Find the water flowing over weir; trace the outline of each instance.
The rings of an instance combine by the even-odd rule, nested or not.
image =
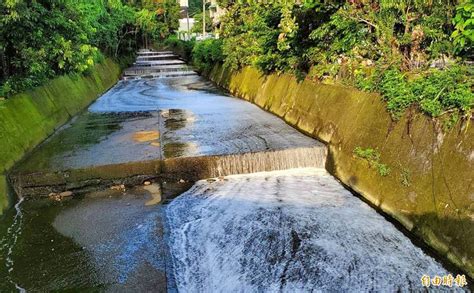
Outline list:
[[[132,67],[124,71],[123,80],[39,147],[11,172],[10,178],[17,193],[26,198],[12,226],[0,222],[2,242],[1,258],[10,260],[0,271],[0,278],[11,281],[0,285],[0,291],[12,291],[17,286],[33,291],[69,290],[98,291],[178,291],[182,292],[285,291],[404,291],[422,288],[420,280],[422,275],[444,275],[449,272],[434,259],[426,254],[373,209],[352,195],[324,170],[328,150],[323,144],[305,136],[272,115],[251,104],[224,94],[170,52],[141,51]]]
[[[412,290],[420,287],[420,272],[430,275],[448,274],[443,268],[411,243],[404,235],[364,203],[347,191],[323,169],[295,169],[291,170],[253,174],[229,176],[222,180],[204,180],[197,183],[193,188],[176,199],[166,208],[171,233],[170,240],[178,289],[183,292],[236,292],[284,291],[288,292],[333,291],[356,292],[379,291],[390,292]]]

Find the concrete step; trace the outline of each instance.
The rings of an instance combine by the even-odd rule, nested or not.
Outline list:
[[[192,71],[184,71],[182,72],[166,72],[150,73],[138,75],[124,75],[122,79],[125,80],[131,80],[145,78],[143,79],[160,78],[169,78],[176,77],[193,76],[198,75],[196,72]]]
[[[178,59],[179,57],[173,54],[164,54],[160,55],[144,56],[138,56],[136,60],[139,61],[150,61],[167,60]]]
[[[174,72],[181,72],[192,71],[192,67],[182,64],[184,65],[178,64],[180,65],[171,65],[151,66],[147,67],[139,66],[132,67],[125,70],[124,73],[125,76],[131,76],[149,74],[157,73]]]
[[[176,59],[171,59],[173,60],[168,60],[150,61],[137,61],[132,65],[137,66],[144,66],[142,67],[148,66],[152,66],[171,65],[182,64],[186,64],[184,61]]]
[[[299,148],[251,153],[245,153],[226,155],[183,157],[164,159],[155,159],[143,161],[93,166],[83,168],[60,171],[52,171],[46,170],[33,173],[17,173],[10,176],[17,193],[23,197],[44,197],[50,194],[73,190],[76,195],[102,189],[107,186],[120,184],[131,185],[137,185],[152,178],[159,178],[165,181],[177,182],[181,180],[192,182],[203,179],[231,175],[311,167],[323,168],[326,152],[324,145],[306,148]]]
[[[138,54],[136,55],[141,56],[158,55],[162,55],[173,54],[173,52],[171,51],[140,51],[136,53]]]

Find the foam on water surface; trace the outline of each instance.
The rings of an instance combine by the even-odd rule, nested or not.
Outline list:
[[[1,255],[5,257],[5,266],[7,270],[8,274],[6,282],[8,282],[15,286],[18,292],[26,292],[25,289],[18,285],[13,279],[11,275],[14,269],[14,261],[12,257],[13,253],[13,249],[18,239],[21,234],[21,227],[23,219],[23,215],[21,205],[25,198],[20,198],[14,206],[15,214],[13,218],[13,222],[7,230],[6,235],[0,239],[0,251]]]
[[[170,229],[170,248],[173,261],[175,278],[179,292],[238,292],[283,291],[287,292],[314,291],[341,291],[354,292],[377,291],[392,292],[398,290],[405,291],[422,289],[421,280],[422,275],[444,275],[449,274],[437,261],[427,255],[394,226],[365,203],[353,195],[323,169],[306,168],[253,174],[229,176],[222,180],[203,180],[198,182],[188,191],[173,201],[167,208],[167,219]]]

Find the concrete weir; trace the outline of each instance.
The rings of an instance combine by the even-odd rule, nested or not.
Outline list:
[[[81,114],[60,129],[14,169],[9,177],[21,199],[7,217],[8,221],[0,221],[0,263],[0,293],[22,289],[34,292],[66,291],[147,292],[396,292],[424,291],[421,277],[456,275],[416,245],[394,225],[364,202],[352,194],[324,169],[327,152],[325,145],[300,133],[283,121],[248,102],[227,95],[184,65],[179,71],[169,65],[157,65],[153,62],[183,62],[167,52],[142,51],[131,69],[124,72],[123,79]],[[452,286],[457,292],[465,289]]]
[[[303,135],[272,115],[247,102],[226,95],[220,92],[210,83],[198,75],[180,60],[169,52],[146,52],[138,52],[137,62],[124,72],[123,80],[91,105],[88,110],[77,117],[42,144],[21,164],[10,175],[15,190],[21,197],[34,197],[69,191],[79,194],[114,185],[135,185],[152,178],[161,178],[170,181],[177,180],[194,181],[211,177],[305,167],[325,167],[326,147],[319,142]],[[159,61],[173,62],[180,65],[154,65]]]

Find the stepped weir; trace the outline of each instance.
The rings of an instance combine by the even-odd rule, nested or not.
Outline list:
[[[105,94],[84,113],[72,121],[43,144],[11,174],[11,178],[16,192],[23,197],[45,196],[49,194],[70,191],[79,194],[113,185],[135,185],[151,179],[194,181],[211,177],[305,167],[324,167],[327,150],[323,144],[305,136],[292,128],[279,119],[251,104],[218,92],[211,83],[202,78],[172,52],[155,52],[143,50],[139,52],[135,63],[123,72],[123,80]]]
[[[9,173],[13,187],[20,198],[9,221],[0,222],[0,257],[7,261],[0,268],[0,291],[26,290],[46,292],[50,291],[215,292],[288,292],[337,291],[352,292],[387,291],[423,291],[422,276],[448,276],[454,274],[414,243],[389,221],[347,190],[324,169],[328,151],[325,145],[300,133],[283,121],[252,104],[225,94],[170,51],[140,50],[133,66],[124,71],[122,79],[81,114],[74,118],[38,147]]]
[[[123,79],[128,79],[148,77],[152,77],[156,78],[163,77],[170,77],[187,76],[198,75],[184,61],[177,59],[177,56],[170,51],[154,52],[152,51],[142,50],[138,52],[138,56],[132,67],[129,68],[124,71]]]

